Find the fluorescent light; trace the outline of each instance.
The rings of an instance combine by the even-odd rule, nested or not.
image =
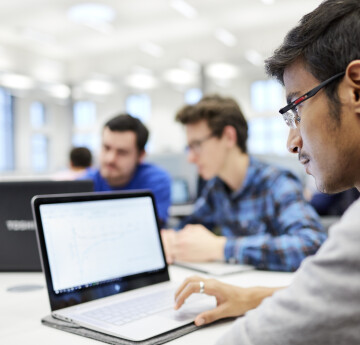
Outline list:
[[[196,17],[197,15],[197,10],[192,6],[183,0],[171,0],[170,2],[170,6],[177,11],[187,18],[192,19]]]
[[[71,93],[70,87],[64,84],[52,84],[44,86],[44,89],[53,97],[61,99],[65,99],[69,97]]]
[[[197,78],[195,74],[190,72],[189,71],[177,68],[173,68],[175,69],[169,69],[169,70],[165,72],[163,76],[165,80],[173,84],[182,85],[191,85],[196,83],[197,82]]]
[[[274,3],[274,0],[261,0],[264,4],[269,5]]]
[[[237,37],[227,30],[222,28],[220,28],[215,31],[215,36],[220,42],[229,47],[233,47],[237,45]]]
[[[125,81],[126,85],[132,88],[137,89],[147,90],[155,88],[158,84],[158,80],[151,74],[149,73],[134,73],[126,77]]]
[[[237,77],[239,75],[240,71],[238,67],[232,64],[221,62],[217,63],[213,63],[208,65],[205,70],[207,75],[211,78],[216,79],[233,79]]]
[[[97,79],[91,79],[86,81],[81,85],[83,90],[87,93],[98,95],[108,95],[114,92],[115,91],[115,87],[113,83],[109,81],[105,80]]]
[[[139,48],[144,52],[154,57],[160,58],[161,57],[164,55],[164,49],[160,46],[154,43],[148,41],[146,42],[141,43]]]
[[[264,58],[263,57],[258,51],[251,49],[252,50],[247,50],[245,53],[245,58],[251,63],[256,66],[262,66],[264,62]]]
[[[35,84],[34,80],[27,76],[13,73],[6,73],[0,76],[0,84],[8,88],[20,90],[27,90],[32,88],[36,85]]]

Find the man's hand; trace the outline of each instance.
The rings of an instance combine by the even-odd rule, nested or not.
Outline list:
[[[254,288],[243,288],[223,283],[213,279],[205,279],[197,276],[193,276],[185,280],[176,292],[175,297],[175,304],[174,309],[179,309],[190,295],[194,293],[199,293],[200,289],[200,281],[204,282],[204,293],[215,297],[217,302],[217,307],[211,310],[203,312],[195,317],[195,324],[199,326],[210,323],[222,318],[240,316],[244,314],[249,310],[256,308],[261,303],[263,299],[270,296],[276,291],[283,288],[252,287]]]
[[[186,225],[183,230],[177,232],[172,248],[173,259],[181,261],[202,262],[218,260],[224,260],[224,250],[226,239],[225,237],[215,235],[210,231],[201,225]]]
[[[172,264],[174,260],[174,251],[173,247],[176,240],[176,231],[172,229],[162,229],[161,232],[161,237],[164,248],[166,260],[168,264]]]

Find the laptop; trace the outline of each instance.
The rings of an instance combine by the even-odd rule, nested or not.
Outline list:
[[[41,271],[41,266],[38,248],[36,240],[35,229],[31,208],[31,200],[34,195],[43,194],[64,193],[87,192],[93,191],[93,182],[85,180],[83,181],[14,181],[0,182],[0,271]]]
[[[200,294],[193,295],[178,312],[174,310],[174,294],[180,283],[171,282],[161,240],[159,224],[153,196],[150,191],[135,191],[131,192],[87,193],[67,195],[40,196],[33,199],[32,204],[43,268],[53,317],[106,334],[134,341],[141,341],[192,323],[198,313],[216,307],[216,298]]]

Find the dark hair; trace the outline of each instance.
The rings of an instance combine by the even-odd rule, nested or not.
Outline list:
[[[237,145],[245,154],[247,151],[247,147],[246,143],[248,135],[248,126],[245,118],[237,102],[231,98],[227,98],[217,95],[209,95],[203,97],[196,105],[188,105],[179,110],[176,116],[176,120],[184,125],[196,123],[200,121],[205,120],[212,132],[217,137],[221,137],[226,126],[231,126],[235,128],[237,135]]]
[[[136,134],[136,139],[137,147],[140,152],[145,150],[144,149],[148,139],[149,133],[148,129],[145,126],[140,120],[128,114],[121,114],[109,120],[104,126],[104,128],[107,127],[112,131],[120,131],[118,132],[131,131]]]
[[[298,25],[289,32],[285,38],[281,46],[274,52],[273,56],[265,61],[265,67],[268,74],[276,78],[284,85],[283,77],[284,70],[296,60],[302,60],[306,69],[319,81],[323,81],[338,73],[345,71],[348,64],[353,60],[360,58],[360,0],[328,0],[323,2],[313,11],[303,17]],[[324,87],[332,109],[332,113],[339,121],[339,116],[341,104],[337,91],[341,78]]]
[[[70,154],[70,160],[73,167],[79,167],[86,168],[91,166],[92,162],[92,156],[91,152],[88,148],[84,147],[76,147],[71,149]]]

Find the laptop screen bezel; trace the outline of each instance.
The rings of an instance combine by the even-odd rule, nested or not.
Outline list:
[[[35,196],[32,200],[32,209],[36,227],[36,231],[42,267],[45,276],[48,294],[52,311],[79,304],[139,288],[163,282],[169,281],[170,279],[160,232],[160,225],[154,198],[153,194],[149,191],[145,190],[134,190],[136,191],[76,193],[72,194],[52,195]],[[124,277],[118,280],[87,287],[69,292],[58,294],[54,292],[49,261],[40,211],[40,206],[44,205],[60,203],[80,202],[117,199],[136,198],[150,196],[155,214],[156,224],[164,262],[164,268],[151,272],[142,273]]]

